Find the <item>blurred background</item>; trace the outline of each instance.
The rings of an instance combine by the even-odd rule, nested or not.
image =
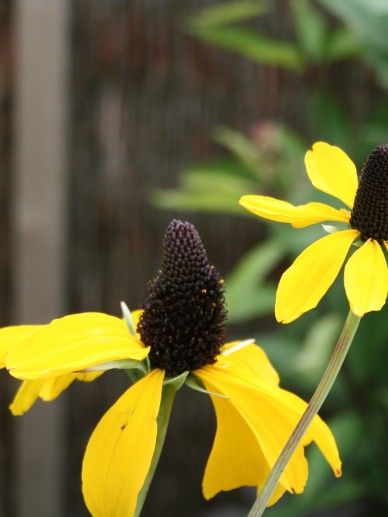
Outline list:
[[[288,326],[276,325],[273,315],[274,289],[282,271],[308,243],[324,233],[320,226],[300,230],[252,217],[237,206],[241,193],[264,193],[299,203],[326,198],[307,184],[303,163],[304,153],[316,139],[341,146],[360,167],[373,146],[388,142],[388,3],[384,0],[268,0],[184,0],[0,0],[0,324],[45,322],[64,313],[99,310],[118,315],[121,299],[134,309],[141,304],[146,284],[158,270],[164,226],[174,217],[192,221],[198,228],[213,264],[225,276],[230,319],[229,338],[256,337],[280,372],[283,386],[308,399],[314,390],[346,315],[347,304],[340,278],[318,309]],[[387,515],[388,456],[386,449],[388,422],[387,348],[388,334],[386,310],[365,317],[341,375],[321,414],[331,423],[343,457],[344,475],[336,481],[313,445],[308,452],[311,472],[307,489],[301,497],[288,495],[267,514],[274,517]],[[79,474],[84,446],[97,421],[128,384],[126,375],[112,371],[90,385],[78,383],[52,404],[38,403],[25,417],[11,418],[7,408],[18,384],[3,373],[0,378],[0,516],[87,516],[80,492]],[[248,488],[220,495],[208,503],[201,496],[201,479],[216,427],[209,397],[183,389],[177,398],[165,449],[144,510],[143,516],[245,516],[255,492]]]

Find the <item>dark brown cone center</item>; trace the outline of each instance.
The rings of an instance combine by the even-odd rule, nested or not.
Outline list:
[[[163,368],[170,377],[213,363],[220,352],[225,339],[225,325],[226,315],[223,284],[220,276],[209,263],[205,249],[196,228],[190,223],[173,220],[166,229],[163,246],[164,252],[161,270],[155,279],[149,283],[143,307],[144,311],[139,321],[138,330],[145,345],[151,348],[149,356],[151,364],[154,368]]]
[[[388,240],[388,143],[377,147],[370,153],[363,168],[351,215],[350,222],[351,227],[360,231],[362,240],[370,238],[374,239],[378,241]]]

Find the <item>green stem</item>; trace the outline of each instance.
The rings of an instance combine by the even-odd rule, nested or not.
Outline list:
[[[322,378],[305,411],[278,458],[257,499],[249,512],[248,517],[260,517],[263,513],[281,476],[291,457],[304,435],[308,427],[318,412],[329,393],[333,384],[337,377],[354,337],[361,318],[350,312],[349,313],[344,326]]]
[[[174,384],[165,384],[163,388],[159,413],[157,419],[157,424],[158,428],[155,449],[149,470],[143,486],[138,496],[137,505],[135,515],[135,517],[139,516],[142,510],[148,491],[156,470],[160,457],[164,443],[169,422],[172,407],[176,391]]]

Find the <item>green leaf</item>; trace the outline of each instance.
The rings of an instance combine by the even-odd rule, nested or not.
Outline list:
[[[226,175],[244,180],[257,180],[256,170],[252,175],[252,169],[243,164],[239,161],[234,160],[230,158],[217,158],[217,159],[199,164],[188,166],[182,173],[183,182],[186,182],[185,178],[190,176],[192,174],[202,174],[208,176],[214,176],[215,178],[219,175]]]
[[[234,155],[239,161],[243,163],[256,175],[262,158],[257,145],[243,134],[239,132],[223,126],[220,126],[213,131],[213,137],[216,142],[222,145]]]
[[[299,71],[303,70],[303,59],[296,47],[288,43],[270,39],[265,37],[254,31],[245,28],[235,27],[217,27],[210,30],[200,29],[192,29],[191,32],[196,36],[206,41],[220,46],[226,49],[237,53],[246,58],[258,63],[282,67],[288,69]]]
[[[383,387],[377,392],[376,396],[377,398],[384,407],[388,413],[388,387]]]
[[[384,0],[348,0],[344,1],[332,0],[319,0],[321,4],[343,20],[354,32],[355,34],[369,46],[373,46],[377,50],[383,50],[388,53],[388,40],[387,36],[388,16],[388,3]]]
[[[156,191],[152,197],[151,202],[158,207],[173,210],[198,211],[212,213],[229,213],[234,215],[238,215],[242,217],[249,217],[249,214],[239,206],[238,202],[239,196],[233,197],[220,196],[215,192],[198,195],[198,193],[189,193],[177,190],[164,190],[160,191]]]
[[[352,141],[353,134],[349,137],[349,123],[347,115],[342,107],[338,104],[336,100],[323,90],[314,90],[308,99],[308,106],[307,113],[312,132],[313,131],[313,140],[323,140],[335,143],[342,148],[349,148],[350,141]]]
[[[237,265],[233,271],[226,280],[226,299],[229,315],[230,322],[234,322],[247,320],[262,314],[270,313],[273,309],[274,303],[274,286],[270,285],[264,285],[264,280],[267,274],[271,271],[278,260],[282,257],[283,251],[282,247],[272,241],[268,241],[257,246],[246,255]]]
[[[365,143],[366,145],[362,152],[363,158],[364,158],[370,150],[370,148],[374,148],[376,144],[383,143],[388,141],[388,128],[387,124],[388,116],[388,103],[384,100],[376,106],[371,118],[367,123],[365,129],[365,133],[364,137],[366,141]]]
[[[155,191],[151,197],[151,202],[161,208],[218,213],[230,213],[244,217],[248,215],[239,205],[238,200],[242,195],[256,188],[257,177],[254,182],[247,179],[252,172],[247,172],[247,168],[237,163],[224,162],[215,164],[207,164],[190,168],[182,173],[182,187],[175,189],[167,189]]]
[[[384,0],[347,0],[341,2],[337,0],[319,0],[322,5],[341,19],[359,42],[360,53],[366,62],[375,69],[380,83],[383,87],[388,88],[388,39],[386,34],[388,23],[388,3]]]
[[[230,196],[237,198],[244,193],[257,186],[257,182],[248,181],[243,178],[219,171],[215,173],[209,170],[203,169],[199,170],[189,169],[183,173],[182,181],[184,189],[193,193],[197,192],[198,194],[207,193],[212,190],[217,192],[217,194]]]
[[[326,56],[326,47],[328,32],[324,16],[308,1],[304,0],[291,0],[290,5],[297,37],[304,52],[308,59],[314,62],[323,62]]]
[[[386,54],[377,52],[372,49],[368,51],[367,46],[364,50],[365,58],[366,62],[375,69],[379,83],[383,88],[388,89],[388,55]]]
[[[303,347],[299,353],[294,359],[293,364],[296,371],[308,377],[318,378],[322,372],[326,364],[341,327],[341,321],[340,316],[334,313],[322,317],[311,327],[306,337]]]
[[[218,26],[242,21],[265,13],[268,9],[267,3],[259,0],[237,0],[239,1],[228,2],[217,5],[211,6],[201,10],[199,13],[189,17],[189,24],[192,28],[203,29],[213,28]]]
[[[360,46],[359,41],[355,34],[351,32],[346,28],[341,27],[331,32],[327,42],[327,62],[334,62],[353,57],[360,54]]]

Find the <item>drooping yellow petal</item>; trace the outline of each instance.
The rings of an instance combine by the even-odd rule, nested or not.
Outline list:
[[[51,401],[57,398],[72,382],[76,380],[84,382],[91,382],[93,381],[105,373],[104,371],[100,371],[96,372],[91,372],[76,374],[66,374],[56,377],[45,379],[43,383],[42,387],[39,393],[39,397],[46,402]]]
[[[235,351],[232,348],[240,343],[237,341],[225,344],[222,352],[228,354],[217,356],[217,363],[219,363],[226,367],[239,368],[237,369],[245,368],[254,376],[258,379],[273,385],[279,385],[279,376],[269,360],[266,354],[262,348],[255,344],[251,344]],[[232,353],[227,352],[232,351]]]
[[[5,365],[5,358],[8,352],[20,344],[25,339],[31,336],[31,335],[42,327],[42,325],[21,325],[17,326],[11,326],[0,329],[0,368],[3,368]]]
[[[270,471],[268,463],[264,457],[256,438],[255,434],[230,401],[221,397],[211,396],[216,415],[217,425],[217,430],[212,449],[206,466],[202,485],[204,498],[209,499],[221,491],[226,491],[238,488],[242,486],[254,486],[260,489],[263,485]],[[278,499],[285,492],[286,488],[280,482],[279,486]],[[210,384],[206,385],[210,390]]]
[[[302,443],[306,445],[314,441],[331,467],[335,476],[338,477],[342,474],[341,462],[337,446],[334,437],[326,423],[317,415],[309,427],[303,439]],[[296,395],[284,389],[280,389],[280,395],[283,404],[279,405],[280,409],[284,406],[287,411],[294,412],[298,417],[303,414],[307,406],[306,402],[304,401]]]
[[[54,377],[64,374],[79,371],[103,363],[127,358],[141,360],[148,355],[148,351],[137,338],[130,334],[125,323],[122,319],[102,313],[80,313],[53,320],[50,324],[45,325],[24,340],[7,354],[6,365],[12,375],[21,379],[33,379]]]
[[[67,388],[76,380],[87,382],[91,382],[104,373],[103,371],[100,372],[91,372],[79,374],[67,374],[56,377],[46,379],[30,380],[23,381],[15,395],[12,403],[10,409],[14,416],[18,416],[22,415],[28,411],[39,397],[46,402],[54,400]]]
[[[316,241],[308,247],[299,255],[291,266],[283,273],[278,286],[275,305],[275,317],[280,322],[287,323],[291,322],[307,311],[315,307],[335,280],[339,272],[352,243],[359,235],[358,230],[343,230],[326,236]]]
[[[295,206],[288,202],[267,196],[255,195],[246,195],[240,198],[240,204],[245,208],[255,214],[270,220],[291,224],[294,228],[300,228],[326,221],[337,221],[346,223],[349,221],[350,215],[348,211],[343,209],[339,210],[322,203],[312,202],[302,205]]]
[[[43,380],[35,380],[33,381],[23,381],[19,387],[9,408],[14,416],[20,416],[29,410],[39,397],[39,393],[45,381]]]
[[[102,371],[94,371],[96,372],[92,372],[80,373],[76,374],[76,379],[83,382],[91,382],[95,380],[106,372]]]
[[[215,441],[209,459],[204,478],[204,492],[206,497],[210,497],[220,491],[244,485],[255,485],[260,488],[268,472],[273,466],[278,456],[307,405],[296,396],[276,386],[260,381],[252,372],[251,376],[247,370],[233,367],[226,368],[216,364],[199,369],[195,372],[210,392],[224,394],[227,398],[211,395],[217,416],[217,431]],[[317,442],[338,476],[341,466],[335,442],[328,427],[317,417],[280,478],[280,485],[277,492],[278,497],[286,490],[298,493],[303,491],[307,478],[308,470],[303,447],[313,440]]]
[[[55,399],[67,388],[75,381],[77,377],[76,374],[66,374],[54,378],[44,379],[43,383],[39,393],[39,397],[43,400],[47,402],[51,401]]]
[[[305,163],[308,175],[314,187],[343,201],[348,207],[352,208],[358,184],[357,171],[354,164],[344,151],[337,147],[328,144],[324,142],[317,142],[312,146],[312,150],[308,151],[305,156]]]
[[[86,504],[93,517],[129,517],[134,514],[138,495],[143,485],[150,466],[155,446],[157,433],[157,417],[159,410],[164,374],[163,370],[154,370],[127,390],[107,412],[100,421],[94,431],[87,446],[84,458],[82,472],[83,492]]]
[[[367,312],[380,310],[385,303],[387,297],[388,285],[388,268],[384,253],[377,241],[369,239],[350,257],[345,267],[344,283],[351,310],[356,315],[361,317]]]

